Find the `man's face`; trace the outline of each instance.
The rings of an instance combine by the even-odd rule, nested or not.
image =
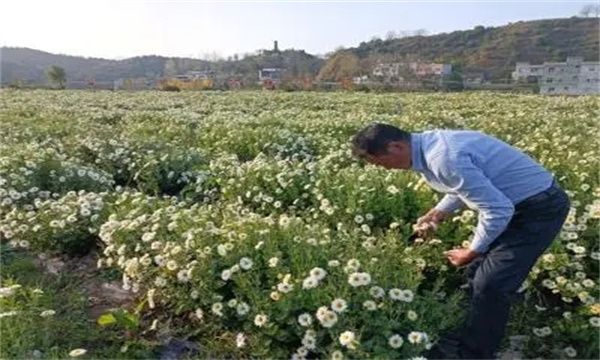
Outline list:
[[[390,142],[387,146],[387,152],[377,155],[366,155],[365,159],[371,164],[381,166],[387,169],[409,169],[411,165],[411,152],[410,147],[407,143],[401,142]]]

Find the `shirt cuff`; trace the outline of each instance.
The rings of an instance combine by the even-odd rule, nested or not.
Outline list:
[[[488,251],[490,243],[479,238],[474,238],[469,247],[470,250],[482,254],[486,253]]]
[[[451,213],[463,206],[463,203],[458,196],[450,194],[446,194],[442,199],[435,207],[436,210],[442,211],[447,213]]]

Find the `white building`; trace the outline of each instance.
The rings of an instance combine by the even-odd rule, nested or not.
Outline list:
[[[518,80],[523,80],[530,76],[537,78],[541,94],[560,94],[569,95],[596,94],[600,93],[600,62],[584,62],[582,57],[568,57],[566,62],[545,62],[541,65],[530,65],[527,63],[517,63],[516,70],[513,74],[513,79]]]
[[[271,80],[276,81],[281,80],[283,72],[283,69],[279,68],[262,68],[264,69],[259,70],[259,80],[262,81],[267,80]]]
[[[380,63],[375,66],[373,70],[373,75],[381,77],[400,77],[402,71],[409,71],[419,77],[431,75],[437,75],[439,76],[451,74],[451,64],[424,63],[414,62],[405,63],[401,62],[396,63]]]
[[[532,65],[527,62],[517,62],[515,71],[511,74],[514,81],[526,81],[530,77],[534,77],[537,81],[542,76],[543,70],[545,65]]]

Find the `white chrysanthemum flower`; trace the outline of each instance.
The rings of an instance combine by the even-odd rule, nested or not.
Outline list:
[[[69,356],[74,357],[78,357],[83,355],[87,353],[87,351],[86,349],[78,348],[79,349],[74,349],[69,352]]]
[[[577,351],[572,347],[571,346],[567,347],[563,350],[566,356],[567,355],[569,357],[575,357],[577,355]]]
[[[242,333],[237,333],[236,338],[236,346],[239,348],[241,348],[245,346],[246,344],[246,338],[244,334]]]
[[[224,281],[228,281],[231,277],[232,273],[230,269],[226,269],[221,272],[221,279]]]
[[[298,322],[301,326],[306,327],[310,326],[312,323],[312,317],[311,315],[307,313],[304,313],[298,316]]]
[[[421,332],[414,331],[410,333],[409,332],[408,338],[409,342],[413,344],[418,344],[422,343],[425,339],[424,334]]]
[[[9,317],[14,316],[19,314],[19,312],[17,311],[10,311],[6,312],[0,313],[0,318],[7,317]]]
[[[253,265],[253,261],[250,258],[244,257],[240,259],[239,264],[240,267],[245,270],[249,270],[251,269]]]
[[[178,246],[174,246],[171,250],[171,254],[173,255],[176,255],[182,251],[184,249],[181,246],[177,245]]]
[[[223,244],[219,244],[217,247],[217,253],[221,256],[226,256],[227,252],[226,246]]]
[[[375,302],[371,300],[366,300],[368,301],[363,302],[363,306],[366,310],[371,311],[373,311],[377,309],[377,305]]]
[[[389,337],[388,342],[391,348],[397,349],[401,347],[403,345],[404,341],[402,337],[400,335],[396,334]]]
[[[398,193],[399,191],[397,187],[393,185],[389,185],[391,186],[388,186],[386,190],[387,190],[387,192],[393,195],[399,194]]]
[[[362,286],[366,286],[370,284],[371,282],[371,275],[365,272],[361,272],[360,274],[359,272],[360,280],[360,285]]]
[[[307,355],[308,355],[308,349],[304,346],[302,346],[297,349],[296,354],[293,355],[291,360],[305,360]]]
[[[342,352],[338,350],[332,352],[331,356],[331,360],[344,360],[344,356]]]
[[[220,302],[215,302],[211,307],[211,309],[212,313],[218,316],[223,316],[223,311],[222,313],[223,308],[223,304]]]
[[[174,260],[169,260],[167,263],[167,269],[171,270],[172,271],[176,270],[178,267],[178,265],[176,261]]]
[[[412,302],[414,298],[414,295],[412,291],[410,290],[402,290],[402,294],[400,298],[401,301],[408,302]]]
[[[409,310],[407,313],[407,318],[412,321],[414,321],[418,318],[418,314],[414,311],[413,310]]]
[[[361,265],[359,260],[355,259],[351,259],[349,260],[348,260],[346,265],[350,267],[358,269],[360,266]]]
[[[142,235],[142,241],[145,242],[149,242],[153,240],[155,238],[156,234],[155,232],[147,232]]]
[[[256,315],[254,320],[254,324],[259,327],[263,327],[268,321],[268,317],[266,315],[262,314],[257,314],[259,315]]]
[[[250,306],[247,303],[243,302],[238,303],[236,309],[238,315],[243,316],[247,314],[250,310]]]
[[[279,220],[279,226],[283,228],[285,228],[289,226],[290,222],[290,218],[285,215],[282,215]]]
[[[316,338],[317,334],[317,332],[313,329],[307,329],[305,332],[305,336],[310,337]]]
[[[600,327],[600,317],[591,317],[589,318],[589,322],[592,326],[596,327]]]
[[[350,331],[344,331],[339,337],[339,341],[342,346],[352,349],[356,348],[357,343],[355,333]]]
[[[375,287],[371,287],[369,291],[370,295],[375,298],[382,298],[385,294],[385,290],[382,288],[378,286],[373,286]]]
[[[303,289],[310,289],[314,288],[318,286],[319,282],[316,278],[310,276],[306,278],[305,278],[303,282]]]
[[[164,278],[159,276],[155,279],[154,284],[158,287],[162,287],[166,285],[167,284],[167,280]]]
[[[577,246],[572,250],[577,254],[584,254],[586,251],[585,247],[581,246]]]
[[[158,250],[162,247],[162,243],[159,241],[155,241],[151,243],[151,249],[154,250]]]
[[[319,321],[322,321],[327,313],[329,311],[327,306],[323,306],[319,307],[316,313],[317,319],[319,319]]]
[[[354,219],[354,220],[357,224],[361,224],[365,221],[364,220],[363,216],[359,215],[356,215]]]
[[[337,260],[330,260],[328,263],[328,267],[338,267],[340,264],[341,263]]]
[[[322,319],[319,319],[321,323],[322,326],[326,328],[330,328],[338,322],[338,317],[336,313],[332,311],[327,311],[324,315]]]
[[[204,313],[202,309],[199,308],[195,310],[194,315],[198,320],[202,321],[204,317]]]
[[[279,263],[279,259],[277,257],[273,257],[269,259],[268,263],[269,267],[276,267]]]
[[[56,314],[57,313],[53,310],[45,310],[41,312],[40,316],[45,317],[50,317]]]
[[[388,291],[388,293],[389,297],[393,300],[402,300],[403,298],[403,292],[401,289],[395,288],[393,288]]]
[[[293,284],[283,283],[279,283],[277,286],[277,290],[283,293],[288,293],[292,291],[294,287],[294,285]]]
[[[278,291],[274,291],[270,293],[270,298],[274,301],[279,301],[281,298],[281,293],[277,292]]]
[[[184,283],[188,282],[191,278],[192,277],[190,269],[187,269],[179,271],[177,277],[178,277],[178,281]]]
[[[350,274],[349,273],[348,282],[352,287],[356,287],[364,285],[363,280],[364,280],[362,275],[360,274],[362,273],[355,272]]]
[[[316,340],[314,337],[308,336],[304,336],[302,340],[302,343],[305,348],[309,350],[313,350],[316,349]]]
[[[366,235],[370,235],[371,233],[371,229],[368,224],[363,224],[361,225],[361,229]]]
[[[318,280],[319,281],[323,279],[327,274],[326,270],[323,269],[319,267],[314,267],[310,272],[310,276]]]
[[[338,298],[332,301],[331,306],[332,310],[338,313],[341,313],[347,309],[347,303],[344,299]]]
[[[593,280],[589,279],[585,279],[584,281],[583,279],[582,285],[585,287],[590,288],[594,287],[595,284]]]
[[[545,327],[541,328],[533,328],[533,332],[536,336],[540,337],[544,337],[550,335],[552,332],[550,328],[548,327]]]

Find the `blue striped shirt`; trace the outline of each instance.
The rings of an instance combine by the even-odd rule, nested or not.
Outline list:
[[[550,187],[553,180],[552,174],[526,154],[502,141],[477,131],[456,131],[436,130],[412,134],[411,146],[412,156],[412,169],[422,174],[427,182],[433,189],[446,194],[435,208],[447,212],[453,212],[465,205],[479,213],[478,223],[469,249],[482,253],[487,252],[491,243],[504,231],[513,216],[515,204]]]

